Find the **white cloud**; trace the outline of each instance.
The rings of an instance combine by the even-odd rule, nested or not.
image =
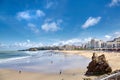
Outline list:
[[[65,43],[63,44],[72,44],[81,43],[82,42],[81,39],[71,39],[63,42]]]
[[[50,31],[54,32],[59,30],[60,29],[59,24],[58,24],[55,22],[46,22],[41,26],[42,30],[43,30],[47,32]]]
[[[53,7],[51,6],[55,3],[51,2],[47,2],[46,7],[47,9],[51,7]]]
[[[0,43],[0,51],[9,50],[10,46],[9,48],[9,44]]]
[[[31,30],[35,33],[39,33],[39,29],[36,27],[37,26],[31,23],[28,23],[28,26],[30,29]]]
[[[92,39],[92,37],[87,37],[89,38],[86,38],[82,40],[84,44],[85,43],[86,43]]]
[[[54,43],[53,42],[53,46],[57,46],[70,45],[79,45],[80,46],[82,42],[82,40],[78,38],[73,38],[75,39],[71,39],[64,41],[58,41]]]
[[[30,43],[30,40],[28,38],[27,42]]]
[[[105,35],[105,38],[110,39],[111,39],[111,36],[109,35]]]
[[[114,33],[107,35],[103,36],[105,37],[105,40],[114,40],[112,39],[120,37],[120,32],[114,32]]]
[[[97,18],[91,17],[90,16],[82,26],[82,28],[86,29],[87,28],[91,26],[93,26],[97,24],[101,19],[101,17],[95,17]]]
[[[15,42],[11,44],[6,44],[0,43],[0,50],[15,50],[29,48],[34,47],[38,47],[45,46],[41,43],[39,43],[33,42],[28,39],[28,40],[20,42]]]
[[[113,37],[120,37],[120,32],[115,32],[113,35]]]
[[[24,11],[22,12],[18,12],[17,15],[18,20],[19,19],[23,19],[27,20],[31,18],[30,13],[29,15],[29,11]]]
[[[2,48],[6,47],[6,45],[2,43],[0,43],[0,48]]]
[[[86,38],[82,38],[84,39],[79,38],[75,38],[67,40],[59,40],[57,39],[55,43],[51,44],[54,46],[59,46],[68,45],[72,45],[81,46],[81,45],[86,43],[92,39],[92,37],[88,37]],[[54,39],[54,41],[55,41],[55,40]]]
[[[45,13],[44,12],[40,10],[36,10],[36,14],[38,17],[45,16]]]
[[[42,43],[38,43],[32,42],[29,40],[28,40],[24,42],[15,42],[14,44],[10,45],[12,48],[25,48],[38,47],[43,46],[43,44]]]
[[[119,6],[120,0],[111,0],[111,4],[110,2],[109,7],[118,6]]]
[[[28,20],[36,18],[45,16],[45,13],[41,10],[25,10],[27,11],[18,12],[17,15],[17,19],[20,20],[25,19],[23,20]]]
[[[58,3],[57,0],[46,0],[46,3],[45,8],[48,9],[55,9]]]

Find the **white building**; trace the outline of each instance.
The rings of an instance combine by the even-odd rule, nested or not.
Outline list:
[[[108,49],[117,48],[115,49],[120,49],[120,37],[118,38],[113,39],[115,40],[109,41],[106,42],[107,46]]]
[[[90,48],[94,49],[96,46],[96,40],[95,39],[91,39],[90,44]]]
[[[86,44],[86,48],[94,49],[99,48],[105,47],[104,46],[104,42],[101,40],[95,39],[91,39],[91,41],[90,41]]]

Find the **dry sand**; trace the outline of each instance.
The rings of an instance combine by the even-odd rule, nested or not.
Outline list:
[[[75,69],[71,70],[63,71],[61,75],[60,76],[59,72],[55,74],[46,74],[40,73],[28,72],[22,71],[20,74],[19,71],[15,70],[1,69],[0,70],[0,80],[84,80],[82,79],[87,77],[85,76],[84,75],[84,74],[86,70],[79,69]],[[108,61],[113,70],[120,69],[120,55],[119,53],[109,52],[101,52],[97,51],[96,53],[99,55],[101,54],[105,54],[106,58]],[[63,52],[67,54],[76,54],[87,57],[87,58],[91,58],[92,54],[94,51],[56,51],[59,52]],[[93,79],[97,77],[94,76],[91,76],[89,77]]]

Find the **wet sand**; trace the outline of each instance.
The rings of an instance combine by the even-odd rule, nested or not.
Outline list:
[[[22,71],[20,72],[16,70],[1,69],[0,70],[0,80],[84,80],[82,79],[87,77],[83,75],[85,74],[83,74],[85,70],[77,69],[64,71],[60,73],[62,74],[59,73],[57,74],[46,74],[40,73],[28,72]],[[91,77],[92,79],[95,77]]]

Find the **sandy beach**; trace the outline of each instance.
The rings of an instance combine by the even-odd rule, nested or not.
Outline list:
[[[102,54],[105,54],[107,60],[109,64],[112,68],[113,71],[116,70],[120,69],[120,62],[119,64],[120,60],[120,53],[118,52],[110,52],[96,51],[86,51],[83,50],[79,51],[58,51],[61,52],[69,54],[76,54],[89,58],[91,58],[93,54],[93,52],[97,53],[98,56]]]
[[[5,69],[0,69],[0,80],[83,80],[83,78],[91,78],[93,80],[95,77],[96,79],[96,76],[92,76],[88,77],[84,75],[86,71],[86,69],[72,69],[64,71],[63,70],[61,75],[59,72],[55,74],[46,74],[35,72],[28,72],[22,71],[20,74],[19,71],[15,70]],[[105,54],[106,58],[108,61],[113,70],[113,71],[117,69],[120,69],[120,62],[119,64],[120,60],[120,54],[113,52],[101,52],[97,51],[95,52],[99,55],[104,54]],[[96,51],[55,51],[58,52],[62,52],[66,54],[72,54],[70,55],[75,54],[79,55],[89,58],[91,58],[93,52],[94,52]]]
[[[19,71],[15,70],[1,69],[0,70],[0,80],[83,80],[85,78],[90,78],[85,76],[84,76],[83,72],[84,74],[84,70],[77,69],[71,70],[69,70],[62,72],[61,76],[58,72],[58,74],[46,74],[40,73],[28,72],[22,71],[20,74]],[[89,77],[93,79],[96,77]]]

